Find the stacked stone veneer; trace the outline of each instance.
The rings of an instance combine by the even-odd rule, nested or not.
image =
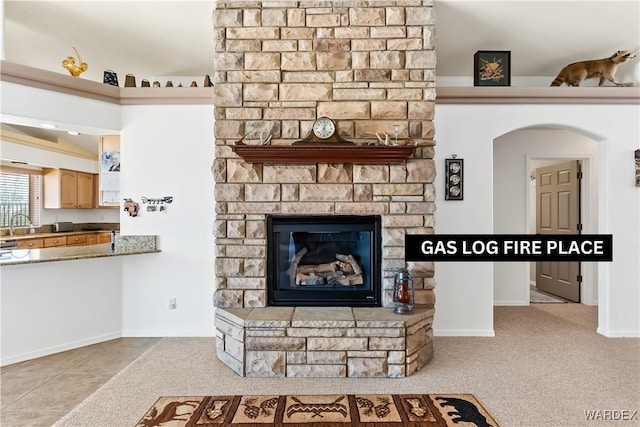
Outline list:
[[[433,0],[380,0],[374,1],[241,1],[217,2],[214,17],[216,41],[213,78],[214,90],[216,155],[212,169],[215,176],[216,222],[216,289],[213,305],[220,308],[241,308],[264,307],[266,303],[266,216],[274,214],[346,214],[381,215],[383,226],[383,306],[390,307],[394,273],[404,266],[404,235],[432,233],[434,224],[434,139],[435,62]],[[246,143],[259,143],[260,136],[272,135],[272,144],[289,144],[307,136],[315,119],[323,115],[335,119],[341,136],[355,142],[374,142],[376,133],[408,138],[418,143],[415,153],[406,163],[393,165],[341,164],[293,165],[249,164],[232,152],[231,145],[244,137]],[[434,303],[433,263],[408,264],[415,278],[417,303],[432,308]]]
[[[242,308],[234,309],[218,309],[216,316],[218,357],[240,375],[250,377],[401,377],[410,375],[429,361],[433,354],[432,335],[433,309],[418,308],[408,315],[397,316],[390,310],[367,308],[268,307],[261,309]]]

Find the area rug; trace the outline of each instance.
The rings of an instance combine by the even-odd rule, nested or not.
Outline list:
[[[530,303],[567,303],[567,301],[549,294],[541,292],[532,286],[530,288]]]
[[[329,426],[405,426],[428,427],[460,426],[495,427],[499,426],[472,394],[389,394],[357,395],[338,394],[334,395],[270,395],[200,396],[160,397],[135,427],[170,426],[174,427],[217,426],[255,427],[260,426],[314,427]]]

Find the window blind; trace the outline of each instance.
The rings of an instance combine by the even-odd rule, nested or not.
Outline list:
[[[41,175],[37,174],[14,172],[3,172],[0,172],[0,227],[9,227],[11,218],[18,214],[22,214],[14,218],[14,226],[29,226],[30,222],[35,225],[40,225],[41,198]],[[29,217],[31,221],[25,217]]]

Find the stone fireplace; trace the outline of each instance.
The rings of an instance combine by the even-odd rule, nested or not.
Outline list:
[[[433,0],[383,0],[371,2],[355,1],[241,1],[217,2],[214,21],[216,35],[214,89],[216,155],[214,162],[216,213],[216,285],[215,298],[218,357],[239,374],[249,376],[407,376],[425,364],[433,354],[431,343],[435,285],[433,263],[404,263],[404,234],[433,234],[435,177],[433,116],[435,95],[435,64]],[[359,307],[355,304],[317,309],[312,302],[289,307],[269,305],[268,219],[279,216],[377,216],[380,222],[379,307]],[[269,134],[273,145],[288,145],[305,137],[318,117],[332,117],[342,137],[357,144],[376,142],[376,134],[414,140],[418,147],[405,162],[384,164],[350,163],[289,164],[246,162],[230,148],[243,137],[246,144],[257,144]],[[410,316],[397,316],[391,311],[394,274],[406,265],[415,277],[417,309]]]

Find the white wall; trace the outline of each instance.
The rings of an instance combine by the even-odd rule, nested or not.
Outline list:
[[[595,226],[599,233],[614,235],[614,263],[600,263],[598,270],[599,321],[598,332],[607,336],[640,336],[640,249],[637,238],[640,230],[640,191],[634,186],[633,153],[640,140],[640,106],[634,105],[437,105],[435,119],[437,144],[435,164],[441,168],[445,158],[456,152],[465,161],[464,202],[443,201],[444,185],[442,178],[437,180],[437,193],[436,232],[440,234],[451,233],[493,233],[494,212],[493,205],[493,139],[514,130],[538,126],[549,126],[576,130],[598,141],[598,181],[594,183],[599,195]],[[441,263],[436,265],[437,299],[437,312],[433,330],[440,335],[452,335],[475,331],[477,335],[493,334],[493,318],[494,271],[491,263]],[[512,215],[525,217],[526,213],[513,211]],[[523,280],[520,276],[513,280]]]
[[[1,267],[2,288],[1,297],[1,321],[2,327],[1,364],[5,365],[121,337],[121,300],[122,296],[121,257],[112,257],[6,266]],[[144,258],[152,255],[130,256]]]
[[[121,211],[121,233],[125,235],[149,234],[157,235],[161,254],[143,259],[123,258],[123,336],[214,336],[214,311],[212,301],[214,289],[214,239],[213,232],[214,210],[212,163],[214,158],[213,109],[211,105],[157,105],[153,106],[122,106],[121,159],[122,170],[121,196],[140,202],[140,216],[132,217]],[[173,203],[167,206],[166,212],[148,212],[140,199],[144,196],[150,198],[173,196]],[[176,298],[177,308],[170,311],[168,304],[170,298]]]

